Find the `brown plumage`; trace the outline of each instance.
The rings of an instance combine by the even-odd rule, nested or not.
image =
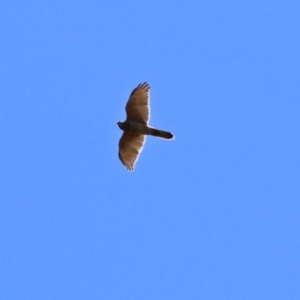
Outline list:
[[[132,92],[126,105],[126,111],[127,117],[124,122],[118,121],[117,124],[124,132],[119,142],[119,158],[128,170],[133,170],[136,162],[145,143],[145,135],[150,135],[170,140],[174,138],[173,134],[169,132],[153,128],[148,125],[150,115],[149,98],[150,86],[146,83],[139,84]]]

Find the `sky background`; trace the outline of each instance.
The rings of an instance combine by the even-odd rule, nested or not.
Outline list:
[[[300,1],[191,1],[55,1],[1,1],[0,8],[0,167],[0,299],[226,299],[300,299],[300,141]],[[125,105],[132,90],[144,80],[150,84],[151,118],[150,125],[173,132],[177,139],[169,141],[149,137],[133,172],[128,172],[118,159],[118,142],[122,133],[115,122],[125,119]]]

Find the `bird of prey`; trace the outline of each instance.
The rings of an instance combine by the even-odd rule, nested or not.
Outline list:
[[[119,158],[128,170],[132,171],[145,143],[146,134],[170,140],[174,138],[173,134],[169,132],[153,128],[147,125],[150,117],[149,96],[150,88],[149,84],[145,82],[146,83],[139,84],[132,92],[126,105],[126,111],[127,117],[124,122],[118,121],[117,123],[120,129],[124,131],[119,143]]]

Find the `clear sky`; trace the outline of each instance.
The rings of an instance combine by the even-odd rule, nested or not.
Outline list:
[[[54,1],[0,1],[0,153],[1,157],[0,188],[0,300],[29,299],[231,299],[300,299],[300,1],[198,1]],[[150,125],[173,132],[177,138],[171,142],[149,136],[134,172],[128,172],[118,159],[118,142],[122,133],[115,122],[125,119],[125,105],[132,90],[144,80],[151,85],[151,114]]]

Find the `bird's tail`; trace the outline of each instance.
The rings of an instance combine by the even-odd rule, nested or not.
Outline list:
[[[165,139],[173,139],[174,137],[174,135],[172,133],[165,131],[153,128],[150,128],[150,132],[149,133],[150,135]]]

